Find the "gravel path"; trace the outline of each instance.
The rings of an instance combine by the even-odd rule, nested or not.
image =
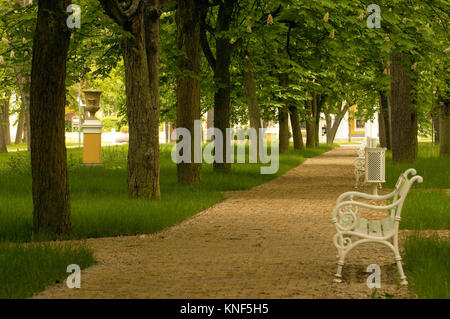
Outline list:
[[[43,298],[371,298],[372,292],[365,283],[368,276],[365,270],[369,264],[378,263],[382,270],[380,295],[388,294],[398,298],[408,297],[407,288],[397,286],[398,276],[393,260],[393,254],[386,246],[373,244],[361,245],[349,254],[343,273],[344,283],[338,284],[332,282],[336,266],[336,251],[332,243],[334,231],[330,218],[334,203],[339,194],[352,189],[354,184],[352,163],[356,155],[356,148],[340,147],[315,158],[309,159],[302,165],[271,181],[247,191],[227,192],[227,199],[186,221],[165,231],[153,235],[92,239],[82,241],[92,248],[99,263],[82,272],[82,289],[68,289],[63,283],[55,286],[34,297]]]

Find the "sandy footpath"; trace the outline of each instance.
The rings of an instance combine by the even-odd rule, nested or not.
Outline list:
[[[382,269],[380,293],[392,295],[397,298],[408,298],[407,288],[397,286],[398,276],[391,251],[383,245],[370,244],[362,245],[352,251],[347,258],[343,273],[344,283],[338,284],[332,282],[336,266],[336,251],[332,243],[334,229],[329,219],[336,199],[342,192],[354,190],[353,162],[356,155],[356,148],[341,147],[309,160],[272,181],[247,191],[227,192],[227,199],[178,225],[153,235],[93,239],[89,239],[84,242],[92,248],[99,263],[82,272],[81,289],[68,289],[65,284],[59,284],[34,297],[41,298],[370,298],[372,293],[365,283],[368,275],[365,271],[369,264],[378,263]]]

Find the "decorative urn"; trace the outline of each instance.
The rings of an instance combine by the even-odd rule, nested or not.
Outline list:
[[[103,91],[99,90],[84,90],[83,92],[85,95],[85,99],[86,103],[85,110],[89,112],[89,116],[86,120],[97,120],[99,119],[95,117],[96,111],[97,113],[100,108],[100,97]]]

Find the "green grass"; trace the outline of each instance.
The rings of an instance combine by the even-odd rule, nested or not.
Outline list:
[[[402,209],[402,219],[400,223],[400,228],[403,229],[415,230],[436,229],[450,229],[450,196],[446,195],[444,191],[440,190],[433,191],[417,190],[411,190],[409,193]]]
[[[405,257],[404,261],[410,287],[417,294],[419,298],[428,299],[450,299],[450,243],[448,240],[433,238],[422,238],[415,236],[411,236],[404,242],[405,253]]]
[[[131,200],[127,197],[126,172],[127,146],[103,147],[103,157],[104,167],[85,167],[81,165],[82,149],[68,149],[68,163],[71,194],[72,228],[71,238],[84,238],[152,233],[173,225],[224,199],[222,191],[245,190],[270,180],[303,162],[306,158],[316,156],[332,148],[328,146],[322,146],[318,149],[298,151],[293,151],[288,155],[281,155],[278,174],[272,175],[260,175],[260,164],[234,164],[231,172],[213,172],[212,165],[204,165],[202,172],[202,184],[195,186],[180,186],[177,182],[176,166],[171,160],[170,153],[172,145],[161,145],[161,171],[160,178],[162,198],[160,201]],[[55,245],[30,243],[24,245],[22,242],[45,240],[50,238],[34,235],[32,228],[32,214],[30,157],[28,152],[16,152],[7,154],[0,154],[0,298],[26,298],[67,277],[66,269],[69,264],[78,264],[82,269],[95,263],[92,252],[84,248],[59,247]]]
[[[63,281],[70,274],[66,272],[68,264],[77,264],[81,268],[85,268],[95,263],[95,261],[91,251],[82,247],[75,247],[67,246],[61,247],[48,244],[6,244],[0,244],[0,299],[11,298],[27,298],[53,284]]]
[[[445,190],[450,188],[450,158],[439,156],[439,150],[437,146],[432,147],[431,143],[424,142],[419,144],[418,157],[414,163],[407,163],[393,164],[391,153],[387,152],[386,167],[386,188],[394,188],[398,178],[404,171],[410,168],[415,168],[418,175],[423,176],[423,183],[419,184],[415,183],[409,193],[405,202],[402,212],[402,220],[399,226],[403,229],[419,230],[430,229],[450,229],[450,196],[446,195]]]
[[[446,189],[450,188],[450,157],[439,156],[439,151],[437,146],[434,146],[434,151],[433,153],[431,143],[423,142],[425,143],[419,143],[418,157],[414,163],[404,163],[392,164],[392,156],[390,152],[387,153],[386,160],[386,182],[385,187],[390,188],[394,188],[397,180],[401,173],[410,168],[415,168],[418,175],[422,176],[424,180],[422,184],[418,184],[414,187],[421,188],[434,188]]]
[[[316,156],[332,148],[324,145],[318,149],[299,151],[293,151],[288,155],[280,155],[280,165],[278,173],[274,175],[260,175],[260,164],[234,164],[231,172],[214,173],[211,165],[204,164],[202,171],[202,184],[194,186],[178,186],[176,165],[172,162],[170,157],[171,145],[161,145],[161,166],[160,179],[162,199],[160,201],[130,200],[127,195],[126,170],[127,146],[113,146],[103,148],[103,157],[104,167],[85,167],[81,165],[82,149],[68,149],[70,191],[71,195],[72,229],[71,239],[152,233],[174,225],[224,199],[222,191],[244,190],[268,181],[303,162],[308,157]],[[0,154],[0,241],[24,242],[48,239],[34,236],[32,225],[31,181],[28,152],[19,152],[14,154]]]
[[[17,144],[11,143],[13,144],[7,145],[7,147],[8,151],[25,150],[27,149],[27,143],[23,143]],[[71,146],[78,145],[78,143],[70,143],[66,142],[66,146]]]
[[[393,164],[391,153],[387,152],[386,167],[386,188],[393,188],[400,174],[410,168],[415,168],[418,175],[423,176],[423,183],[414,185],[407,197],[402,212],[402,219],[400,223],[400,228],[414,230],[439,230],[450,229],[450,197],[445,193],[445,189],[450,189],[450,157],[439,157],[439,150],[437,146],[432,147],[431,143],[423,142],[419,144],[418,157],[414,163],[407,163]],[[422,236],[412,235],[407,238],[403,244],[405,251],[405,267],[410,285],[410,289],[421,299],[450,298],[450,243],[448,239],[439,239],[435,237],[426,238]]]

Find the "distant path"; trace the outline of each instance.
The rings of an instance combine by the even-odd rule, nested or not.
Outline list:
[[[382,267],[382,292],[388,292],[396,297],[408,296],[406,288],[398,289],[395,283],[399,277],[393,264],[392,252],[386,247],[370,244],[360,246],[350,253],[343,273],[345,284],[332,283],[336,259],[336,251],[332,243],[334,229],[330,221],[331,212],[338,195],[353,188],[354,183],[352,163],[356,155],[356,147],[340,147],[315,158],[309,159],[302,165],[271,181],[247,191],[228,192],[226,200],[182,223],[165,231],[153,235],[92,239],[86,240],[87,245],[92,248],[99,263],[83,272],[81,289],[70,289],[61,284],[51,288],[36,297],[43,298],[369,298],[371,292],[365,284],[367,276],[365,270],[369,264],[376,263]]]

